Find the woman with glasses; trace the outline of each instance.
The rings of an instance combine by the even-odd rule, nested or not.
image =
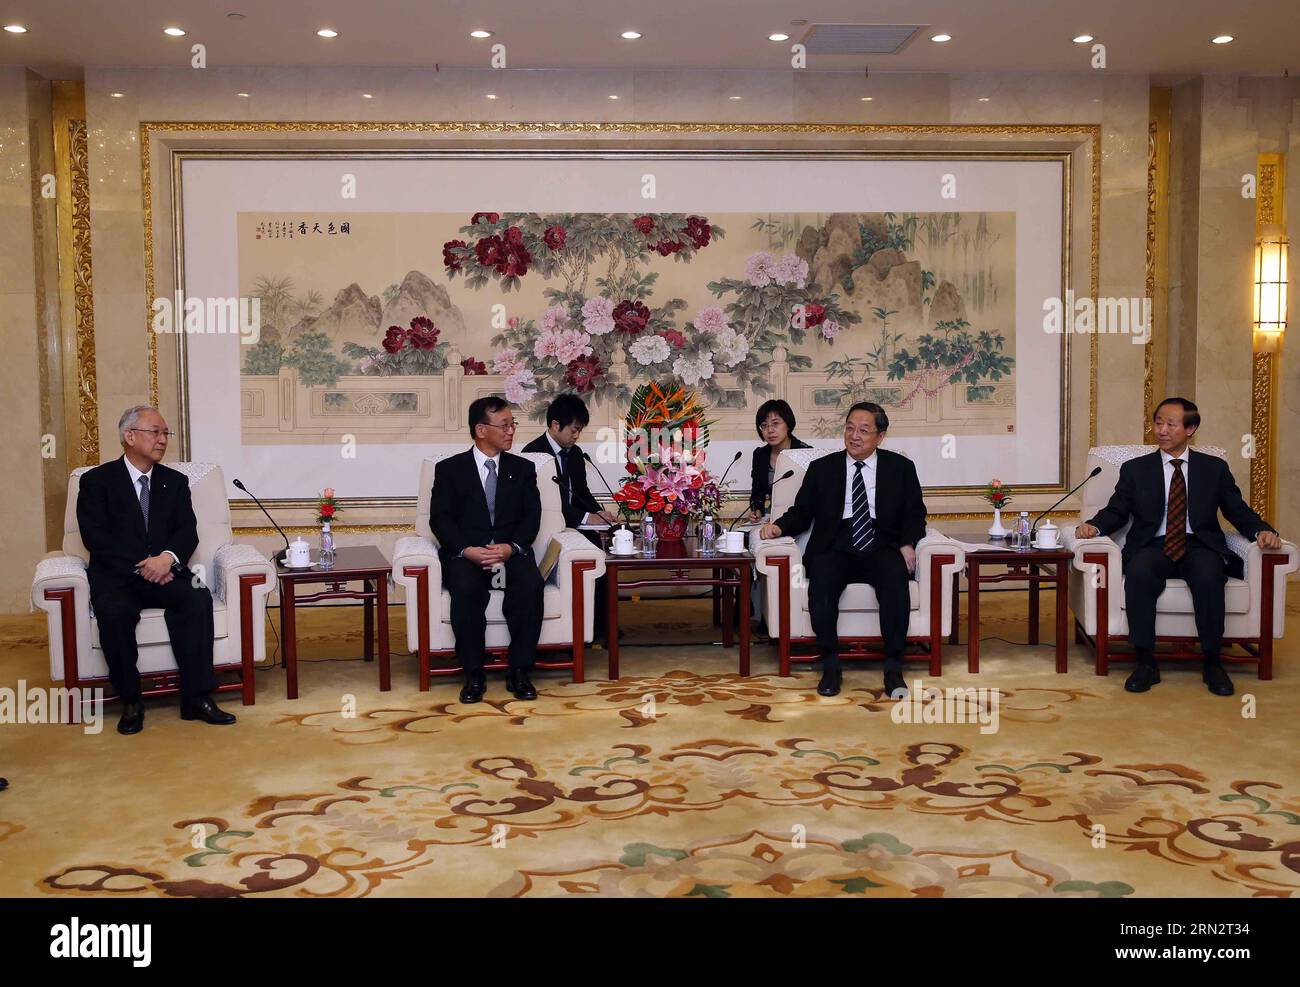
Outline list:
[[[794,435],[796,420],[790,405],[784,400],[774,399],[763,402],[756,414],[756,428],[759,438],[765,443],[754,450],[752,463],[749,520],[757,521],[767,513],[768,501],[775,476],[776,464],[780,453],[787,449],[802,449],[811,447]]]

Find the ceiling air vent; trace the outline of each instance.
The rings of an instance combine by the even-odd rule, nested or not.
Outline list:
[[[895,54],[905,47],[924,26],[916,25],[818,24],[814,24],[802,40],[811,54]]]

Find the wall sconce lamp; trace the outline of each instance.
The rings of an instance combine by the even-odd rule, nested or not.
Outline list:
[[[1262,231],[1255,244],[1253,326],[1255,333],[1278,340],[1285,331],[1288,317],[1287,308],[1289,241],[1280,226],[1270,226]]]

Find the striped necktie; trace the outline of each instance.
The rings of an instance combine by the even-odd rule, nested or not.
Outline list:
[[[855,473],[852,483],[852,545],[857,552],[865,552],[869,550],[874,541],[875,526],[870,511],[868,498],[863,475],[864,461],[857,461],[855,465]]]
[[[1178,561],[1186,554],[1187,542],[1186,529],[1187,507],[1187,495],[1185,478],[1182,471],[1183,460],[1179,459],[1171,459],[1173,469],[1167,503],[1166,530],[1163,552],[1173,561]]]
[[[150,485],[148,476],[141,476],[138,481],[140,488],[139,502],[143,515],[145,530],[148,531],[149,521],[150,499]]]

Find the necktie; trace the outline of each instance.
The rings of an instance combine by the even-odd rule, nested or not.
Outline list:
[[[143,515],[146,532],[148,532],[150,503],[150,493],[149,480],[148,476],[141,476],[138,481],[140,488],[139,502]]]
[[[497,488],[497,466],[494,460],[486,460],[486,466],[488,471],[484,487],[491,524],[495,525],[495,508]]]
[[[1186,554],[1186,526],[1187,496],[1185,478],[1182,472],[1183,460],[1172,458],[1173,474],[1171,478],[1167,504],[1166,531],[1163,553],[1175,562],[1179,560]]]
[[[852,483],[852,545],[857,552],[867,552],[874,541],[874,522],[869,509],[869,502],[863,476],[864,461],[857,461],[855,465],[855,473]]]

